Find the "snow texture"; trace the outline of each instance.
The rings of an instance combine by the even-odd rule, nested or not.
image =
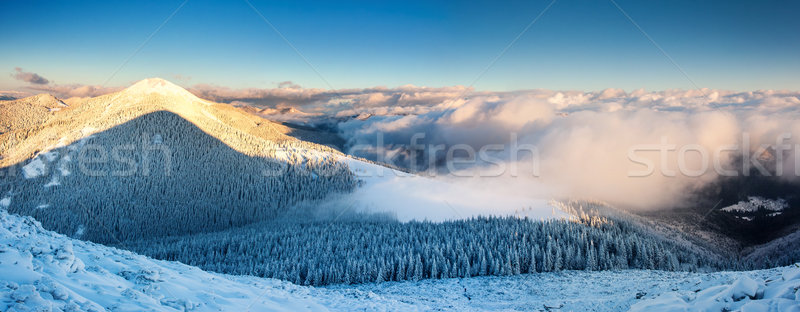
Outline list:
[[[23,176],[27,179],[35,178],[40,176],[45,175],[47,170],[45,162],[39,158],[35,158],[26,165],[22,167]]]
[[[140,96],[144,94],[159,94],[165,96],[176,98],[180,98],[187,101],[194,102],[206,102],[201,100],[194,95],[183,88],[176,85],[168,81],[158,78],[149,78],[140,81],[125,90],[122,95],[127,96]]]
[[[332,286],[323,288],[305,287],[277,280],[243,276],[239,277],[210,273],[176,262],[159,261],[117,249],[73,239],[45,230],[33,218],[11,215],[0,209],[0,311],[235,311],[475,311],[502,310],[547,311],[624,311],[633,305],[633,311],[708,310],[734,309],[764,311],[799,311],[800,267],[796,266],[760,271],[707,273],[669,272],[640,270],[595,272],[571,271],[522,275],[510,277],[486,277]]]
[[[42,229],[39,223],[30,218],[10,215],[2,209],[0,218],[0,311],[105,311],[109,310],[132,311],[170,311],[193,310],[197,311],[246,310],[296,311],[325,310],[320,305],[300,294],[292,294],[298,287],[287,283],[274,280],[235,281],[232,277],[207,273],[196,268],[173,262],[156,261],[128,252],[91,243],[76,240]]]
[[[700,287],[696,290],[681,290],[669,292],[633,305],[630,311],[650,311],[654,312],[663,311],[772,311],[776,312],[789,311],[800,311],[800,265],[764,271],[771,273],[764,276],[755,276],[754,272],[743,272],[733,277],[733,281]]]
[[[11,197],[5,197],[0,200],[0,208],[7,209],[11,204]]]
[[[55,173],[51,178],[51,179],[48,183],[44,185],[44,188],[48,188],[61,185],[58,177]]]

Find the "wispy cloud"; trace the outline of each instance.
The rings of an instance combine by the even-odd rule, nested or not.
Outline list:
[[[31,95],[28,93],[49,93],[60,98],[79,97],[93,97],[121,90],[123,87],[107,87],[79,84],[56,84],[36,73],[24,71],[21,67],[16,67],[12,76],[16,79],[31,84],[22,88],[32,92],[22,92],[18,94]]]
[[[22,71],[24,70],[19,67],[15,67],[15,74],[13,74],[13,77],[18,80],[27,82],[36,85],[45,85],[50,83],[49,80],[35,73]]]
[[[296,84],[291,81],[283,81],[278,83],[278,87],[281,88],[289,88],[298,89],[302,88],[300,85]]]

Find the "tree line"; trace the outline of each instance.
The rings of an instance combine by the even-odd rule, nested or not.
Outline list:
[[[510,217],[481,217],[471,219],[438,223],[413,221],[405,223],[382,219],[351,220],[334,222],[316,221],[285,221],[266,222],[220,232],[140,241],[128,244],[126,248],[159,259],[178,261],[221,273],[277,278],[304,285],[321,285],[481,276],[501,276],[565,270],[605,270],[638,269],[682,270],[717,269],[728,267],[726,262],[697,253],[690,249],[625,224],[589,217],[580,219],[539,221]]]

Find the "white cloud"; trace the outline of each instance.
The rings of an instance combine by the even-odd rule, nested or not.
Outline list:
[[[800,109],[800,93],[767,91],[739,93],[716,90],[671,90],[659,92],[634,91],[630,93],[619,90],[610,89],[599,92],[559,92],[544,90],[469,95],[467,101],[461,98],[432,101],[424,105],[418,104],[399,113],[397,107],[388,102],[379,107],[374,101],[368,104],[352,103],[342,111],[354,112],[367,111],[375,115],[365,120],[351,119],[339,124],[339,128],[351,146],[358,144],[376,144],[379,133],[387,147],[384,152],[390,154],[400,152],[403,162],[412,159],[408,147],[414,134],[423,133],[427,136],[421,143],[446,145],[467,144],[477,149],[488,144],[508,144],[512,133],[517,133],[523,142],[537,145],[540,158],[540,177],[536,179],[510,179],[495,183],[508,183],[509,187],[547,189],[551,195],[598,199],[633,208],[649,209],[679,205],[694,191],[719,178],[713,163],[714,152],[733,144],[743,145],[744,134],[751,140],[748,153],[757,151],[760,144],[773,144],[782,133],[791,134],[790,144],[800,144]],[[679,172],[675,178],[660,173],[662,160],[658,152],[642,152],[637,154],[652,162],[658,171],[647,177],[629,177],[630,172],[642,169],[640,165],[629,160],[627,154],[631,146],[660,144],[664,137],[668,145],[676,146],[664,163],[667,168]],[[741,155],[731,152],[721,152],[719,157],[722,168],[740,169],[743,164],[730,162]],[[784,159],[784,178],[797,179],[793,174],[795,165],[792,149]],[[702,168],[705,162],[708,169],[699,177],[680,175],[679,164],[692,173]],[[686,147],[684,161],[679,163],[677,155],[681,147]],[[369,149],[361,156],[374,157],[375,149]],[[707,152],[704,158],[696,148]],[[422,152],[423,160],[431,156]],[[510,155],[499,153],[508,160]]]

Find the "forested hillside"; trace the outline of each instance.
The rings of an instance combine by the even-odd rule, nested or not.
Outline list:
[[[9,207],[10,212],[33,216],[47,228],[95,242],[112,243],[134,239],[214,231],[266,219],[303,200],[318,199],[332,192],[348,192],[356,186],[356,180],[345,164],[327,158],[295,160],[281,160],[243,155],[173,113],[161,111],[146,115],[68,146],[51,150],[19,170],[19,174],[2,177],[14,204]],[[112,152],[112,147],[125,146]]]
[[[516,275],[526,273],[572,270],[612,270],[638,268],[643,269],[679,270],[720,269],[733,264],[664,239],[626,223],[584,214],[576,219],[539,221],[509,217],[478,218],[438,223],[416,221],[405,223],[379,219],[336,221],[283,221],[256,224],[242,228],[215,233],[142,241],[124,246],[157,259],[175,260],[217,272],[278,278],[306,285],[413,280],[433,278]]]
[[[68,106],[58,99],[48,94],[42,94],[36,96],[10,101],[0,101],[0,156],[4,156],[6,151],[12,147],[25,140],[34,132],[36,128],[42,125],[57,112]]]
[[[336,160],[339,153],[330,148],[297,140],[282,134],[280,126],[226,105],[205,101],[164,80],[148,79],[117,93],[75,102],[73,106],[66,106],[55,98],[43,96],[3,104],[5,109],[39,112],[46,107],[57,105],[64,110],[48,113],[31,124],[11,123],[5,136],[24,136],[26,140],[3,145],[0,172],[0,203],[11,212],[35,217],[47,228],[78,238],[104,243],[118,243],[136,239],[217,231],[265,220],[303,201],[319,199],[332,193],[353,191],[358,181],[346,164]]]

